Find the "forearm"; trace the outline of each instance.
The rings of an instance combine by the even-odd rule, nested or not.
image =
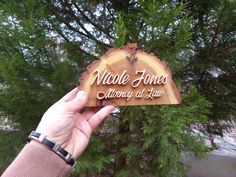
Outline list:
[[[73,168],[64,161],[64,160],[54,153],[44,145],[40,143],[35,141],[32,141],[26,145],[22,150],[20,153],[12,163],[6,170],[2,176],[3,177],[33,177],[31,176],[38,177],[68,177],[72,169]]]

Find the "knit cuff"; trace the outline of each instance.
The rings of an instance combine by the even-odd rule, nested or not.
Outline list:
[[[61,158],[50,150],[44,145],[39,142],[33,141],[31,141],[31,142],[25,145],[25,146],[20,153],[4,173],[2,177],[33,177],[31,176],[38,177],[65,177],[69,175],[73,168],[69,165]]]

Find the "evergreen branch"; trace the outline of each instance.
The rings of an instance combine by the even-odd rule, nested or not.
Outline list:
[[[50,58],[49,53],[48,55],[47,47],[45,46],[41,49],[43,50],[45,55],[46,55],[46,59],[48,62],[49,66],[51,70],[52,72],[53,70],[53,65],[49,58]]]
[[[116,19],[113,13],[111,13],[110,9],[108,9],[110,8],[105,5],[106,8],[108,12],[112,19],[112,21],[114,21],[115,23]]]
[[[196,84],[196,85],[198,89],[199,91],[200,89],[200,85],[202,82],[206,73],[206,68],[201,74]]]
[[[211,42],[210,43],[209,53],[211,53],[214,47],[215,47],[216,39],[219,33],[218,34],[219,26],[217,23],[216,29],[213,31],[215,32],[213,37],[212,38]]]
[[[93,55],[90,53],[82,49],[77,45],[73,44],[72,46],[76,49],[80,51],[82,54],[86,55],[95,59],[97,59],[97,56]],[[63,33],[61,30],[55,27],[55,29],[62,38],[69,43],[71,42]]]
[[[83,17],[91,24],[96,28],[101,31],[106,35],[113,39],[115,38],[109,34],[109,31],[107,31],[100,25],[94,22],[92,21],[94,20],[92,20],[87,16],[85,14],[79,7],[76,3],[73,3],[73,4]],[[75,14],[74,16],[76,17]]]
[[[78,18],[73,12],[72,8],[71,7],[68,3],[67,4],[65,0],[65,6],[69,8],[69,10],[68,10],[65,8],[64,8],[67,13],[69,13],[73,18],[74,16],[74,18],[78,24],[86,33],[89,37],[91,39],[93,39],[97,42],[101,42],[95,38],[95,36],[90,33],[84,26]],[[106,47],[110,47],[110,46],[104,43],[106,45],[108,46]]]
[[[0,47],[0,51],[1,51],[6,54],[9,58],[11,57],[10,52],[4,47]]]
[[[92,40],[98,44],[99,44],[105,47],[111,48],[113,47],[109,45],[105,43],[104,43],[97,39],[90,33],[89,33],[81,23],[79,23],[80,27],[88,34],[86,34],[80,31],[71,25],[70,24],[67,20],[61,17],[61,15],[60,15],[52,8],[50,8],[51,12],[62,22],[71,30],[87,38]]]

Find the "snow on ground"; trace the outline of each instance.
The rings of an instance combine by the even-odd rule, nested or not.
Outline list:
[[[219,136],[214,136],[214,140],[213,140],[217,147],[218,148],[214,150],[209,154],[212,154],[224,156],[232,157],[236,158],[236,124],[231,130],[230,132],[227,132],[223,134],[223,137]],[[194,130],[194,134],[199,135],[205,138],[205,142],[208,146],[212,146],[211,145],[209,138],[206,135],[202,134],[199,130],[195,129]]]
[[[201,159],[197,159],[191,156],[187,157],[185,162],[190,168],[189,167],[188,177],[236,177],[236,126],[235,126],[230,133],[224,133],[224,137],[220,137],[218,136],[214,137],[214,142],[217,146],[217,149],[214,150],[207,155],[207,157]],[[206,145],[210,145],[210,142],[207,137],[204,136],[206,141]],[[197,130],[194,132],[197,134],[202,134]]]
[[[217,149],[212,151],[211,154],[215,154],[224,156],[235,157],[236,159],[236,130],[233,131],[235,132],[228,133],[223,136],[225,137],[216,137],[214,138],[214,142],[217,146]]]

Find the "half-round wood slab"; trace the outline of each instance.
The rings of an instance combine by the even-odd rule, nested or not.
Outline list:
[[[82,75],[80,81],[79,89],[85,91],[88,96],[88,101],[87,106],[101,106],[107,104],[107,103],[119,106],[136,105],[144,105],[167,104],[179,104],[181,101],[181,96],[177,88],[172,79],[172,74],[167,65],[158,58],[152,54],[146,53],[140,50],[137,50],[137,44],[130,44],[122,48],[109,50],[107,53],[98,60],[89,65],[86,71]]]

